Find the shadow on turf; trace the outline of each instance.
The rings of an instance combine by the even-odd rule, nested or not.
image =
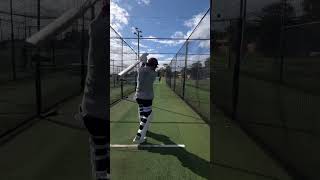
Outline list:
[[[184,148],[162,148],[142,147],[138,147],[139,150],[146,150],[153,153],[158,153],[164,155],[171,155],[176,156],[183,166],[189,169],[196,174],[204,178],[209,179],[210,167],[210,162],[197,156],[196,155],[189,152]],[[167,136],[148,131],[147,136],[156,140],[160,141],[165,144],[177,144],[171,140]],[[143,144],[152,144],[147,142]]]

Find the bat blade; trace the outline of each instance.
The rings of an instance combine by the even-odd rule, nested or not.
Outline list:
[[[67,28],[71,26],[73,22],[79,18],[79,17],[83,16],[86,11],[95,4],[95,3],[100,0],[86,0],[80,7],[71,9],[66,12],[38,32],[37,32],[30,37],[26,39],[27,43],[32,45],[37,46],[43,42],[47,41],[49,38],[57,34]]]
[[[137,61],[131,65],[119,73],[117,74],[122,77],[123,76],[131,70],[137,65],[141,62],[139,61]]]
[[[147,60],[147,56],[149,55],[148,53],[144,53],[139,59],[141,59],[137,61],[125,69],[119,73],[117,74],[122,77],[124,75],[130,71],[132,69],[138,64],[141,62],[146,62]]]

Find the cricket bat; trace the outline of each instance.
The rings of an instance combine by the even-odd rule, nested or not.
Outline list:
[[[70,26],[73,22],[79,18],[84,15],[85,12],[97,2],[100,0],[87,0],[81,4],[80,7],[76,7],[69,10],[53,21],[38,32],[34,34],[30,37],[26,39],[26,42],[34,46],[37,46],[46,41],[51,37],[57,34]]]
[[[148,55],[148,53],[144,53],[141,57],[140,60],[139,60],[132,64],[128,67],[119,73],[117,74],[121,77],[124,76],[126,74],[131,70],[137,65],[141,62],[146,61],[146,59]]]

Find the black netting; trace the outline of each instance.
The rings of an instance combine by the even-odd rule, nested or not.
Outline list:
[[[136,67],[126,74],[124,77],[120,78],[118,75],[121,71],[125,69],[132,64],[137,61],[137,54],[122,38],[113,28],[110,28],[110,103],[113,103],[123,98],[128,96],[130,94],[135,91],[136,84],[137,68]]]
[[[240,11],[240,3],[234,11],[234,4],[226,2],[217,4],[215,17],[212,22],[214,30],[214,57],[214,82],[213,86],[214,98],[214,104],[231,116],[235,120],[253,137],[278,159],[291,174],[299,179],[317,179],[316,165],[319,159],[315,149],[319,149],[319,143],[315,143],[319,126],[318,120],[320,115],[316,107],[320,106],[319,91],[319,62],[320,52],[319,36],[320,2],[311,0],[287,0],[269,1],[247,0],[244,7],[245,13],[239,19]]]
[[[25,121],[48,110],[65,99],[81,92],[85,77],[88,45],[88,26],[90,21],[94,14],[93,8],[89,8],[86,13],[66,29],[56,35],[42,45],[39,49],[28,46],[25,42],[26,39],[47,25],[72,7],[79,7],[84,0],[67,1],[57,1],[54,3],[46,1],[40,1],[40,6],[38,6],[38,1],[30,0],[15,0],[13,1],[0,1],[0,80],[1,86],[0,90],[1,94],[0,102],[1,106],[0,115],[1,122],[0,131],[1,135],[20,125]],[[38,20],[38,7],[40,7],[40,17]],[[95,9],[99,9],[100,4],[98,2]]]
[[[210,14],[207,12],[192,33],[189,38],[183,45],[173,58],[169,64],[166,68],[166,81],[169,86],[182,98],[196,111],[206,120],[209,121],[210,119],[210,39],[210,24],[209,22],[210,18]]]

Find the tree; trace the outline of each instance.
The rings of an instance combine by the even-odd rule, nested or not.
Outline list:
[[[166,66],[165,70],[166,74],[167,77],[171,77],[172,75],[171,67],[170,66]]]
[[[199,70],[200,72],[202,68],[202,65],[200,61],[198,61],[194,63],[191,65],[190,75],[191,73],[191,78],[194,79],[198,79]]]
[[[261,12],[258,16],[258,18],[256,21],[258,25],[259,31],[258,37],[257,48],[266,56],[278,56],[280,53],[280,49],[281,31],[285,24],[284,22],[289,23],[293,17],[294,17],[295,13],[294,9],[291,4],[283,2],[277,2],[266,6],[266,7],[262,8]]]
[[[205,68],[210,68],[210,57],[209,57],[205,60],[204,65],[205,63]]]

